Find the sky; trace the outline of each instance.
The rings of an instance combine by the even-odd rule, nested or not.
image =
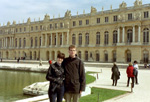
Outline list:
[[[83,10],[85,10],[85,13],[90,13],[91,7],[92,6],[96,8],[98,12],[99,11],[102,11],[102,7],[104,7],[104,11],[107,10],[109,10],[111,5],[112,5],[112,9],[116,9],[120,7],[119,6],[123,1],[127,3],[127,7],[135,5],[134,4],[135,0],[0,0],[0,21],[1,27],[4,23],[6,25],[8,21],[12,24],[14,20],[17,23],[27,22],[27,20],[30,16],[32,22],[33,20],[38,21],[39,19],[42,20],[44,19],[45,14],[49,14],[51,20],[53,17],[58,18],[60,14],[60,17],[64,17],[66,11],[69,10],[71,11],[71,15],[77,15],[77,11],[79,15],[80,14],[83,14]],[[142,0],[143,4],[150,4],[150,1],[148,0]]]

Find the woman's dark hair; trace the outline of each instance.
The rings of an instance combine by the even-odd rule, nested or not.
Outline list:
[[[64,53],[60,53],[57,55],[57,59],[58,58],[64,59],[65,58],[65,54]]]

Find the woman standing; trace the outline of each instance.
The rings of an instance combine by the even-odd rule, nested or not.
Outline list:
[[[132,79],[132,89],[134,86],[134,77],[133,73],[134,67],[133,67],[131,62],[130,62],[128,67],[127,68],[126,72],[128,77],[127,86],[128,87],[129,86],[130,78]]]
[[[57,56],[57,61],[53,64],[51,64],[48,70],[46,77],[47,80],[50,81],[50,84],[48,92],[49,97],[50,101],[50,102],[62,102],[62,101],[64,94],[64,82],[63,82],[65,77],[64,76],[64,70],[61,64],[62,64],[62,62],[65,57],[64,53],[59,53]],[[57,97],[57,101],[56,100]]]
[[[114,87],[114,83],[116,87],[117,85],[117,80],[120,79],[120,73],[117,65],[116,64],[115,62],[114,64],[111,70],[112,70],[112,74],[111,78],[113,81],[112,87],[113,85]]]

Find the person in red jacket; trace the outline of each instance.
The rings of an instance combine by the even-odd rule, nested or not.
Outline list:
[[[127,68],[126,72],[127,74],[128,79],[127,84],[127,88],[129,86],[130,78],[132,79],[132,89],[134,86],[134,74],[133,73],[134,67],[133,67],[131,62],[130,62],[128,67]]]

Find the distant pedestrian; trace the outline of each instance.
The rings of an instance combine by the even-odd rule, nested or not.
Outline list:
[[[134,85],[134,74],[133,73],[134,67],[133,67],[131,62],[130,62],[128,67],[127,68],[126,72],[127,74],[128,79],[127,82],[127,88],[129,86],[130,78],[132,79],[132,86],[131,86],[133,89]]]
[[[147,68],[147,63],[145,63],[144,66],[144,68]]]
[[[115,86],[113,85],[117,86],[117,80],[120,79],[120,72],[117,65],[116,64],[115,62],[111,70],[112,71],[112,75],[111,78],[113,81],[112,86]]]
[[[2,59],[1,57],[1,61],[2,63]]]
[[[20,56],[17,60],[18,64],[20,60]]]
[[[139,68],[137,63],[139,62],[135,61],[134,62],[133,66],[135,70],[135,83],[138,84],[138,70]]]
[[[42,60],[40,58],[39,66],[42,66]]]

